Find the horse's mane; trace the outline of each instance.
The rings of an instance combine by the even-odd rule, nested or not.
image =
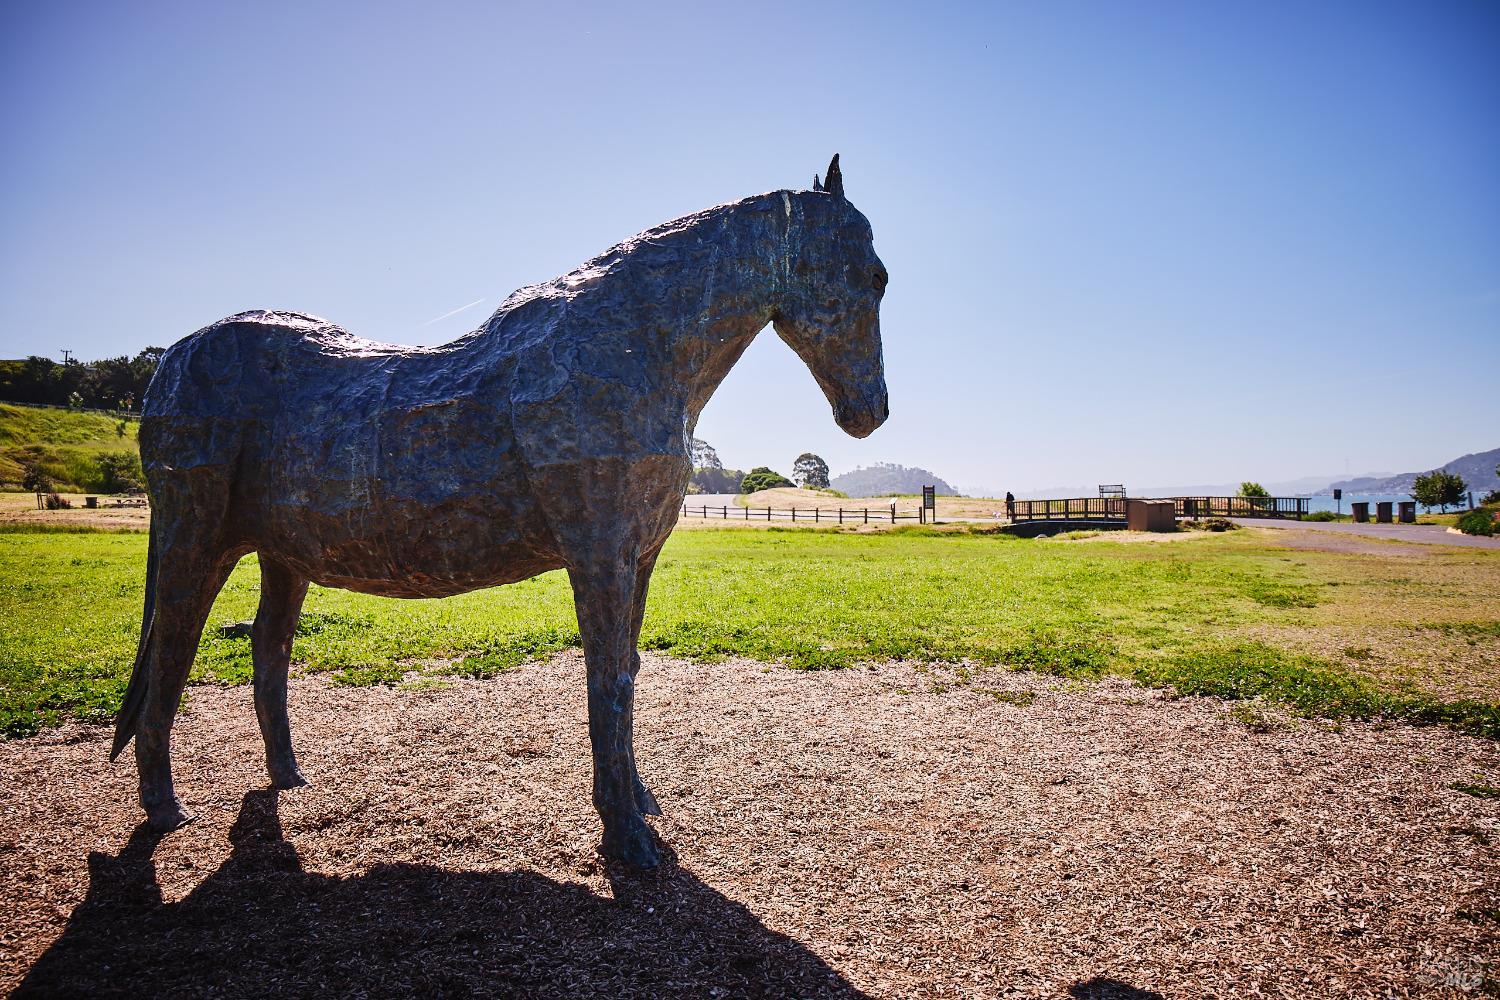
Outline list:
[[[679,244],[741,209],[754,203],[786,192],[772,191],[725,203],[667,221],[636,234],[589,259],[572,270],[549,280],[522,287],[511,293],[481,327],[452,343],[457,344],[497,328],[506,315],[538,299],[571,298],[596,285],[601,279],[634,265],[649,264],[652,260],[673,255]]]
[[[522,287],[511,293],[479,328],[444,344],[431,346],[410,346],[386,343],[364,339],[323,318],[295,311],[252,310],[229,317],[214,326],[238,322],[270,325],[299,334],[303,342],[321,351],[348,357],[372,357],[413,354],[442,354],[472,345],[476,339],[498,330],[507,316],[538,300],[572,299],[599,285],[602,279],[625,269],[675,255],[680,244],[748,205],[789,192],[773,191],[718,205],[658,224],[614,245],[570,271],[549,280]]]

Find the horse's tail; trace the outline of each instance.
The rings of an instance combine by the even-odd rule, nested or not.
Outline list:
[[[110,761],[114,761],[136,733],[149,685],[148,664],[157,585],[158,545],[158,530],[154,516],[149,533],[143,618],[135,663],[116,721],[116,730]]]

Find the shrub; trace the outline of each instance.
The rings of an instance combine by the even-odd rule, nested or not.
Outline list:
[[[51,510],[68,509],[72,506],[71,502],[54,492],[46,495],[44,503],[46,509]]]
[[[1481,507],[1466,513],[1458,519],[1456,525],[1460,531],[1470,535],[1493,536],[1496,532],[1496,526],[1495,519],[1497,514],[1495,510]]]
[[[1227,519],[1216,517],[1199,521],[1187,520],[1179,520],[1179,528],[1187,530],[1202,530],[1216,532],[1221,532],[1238,529],[1239,525]]]
[[[749,494],[768,489],[790,487],[794,485],[790,480],[767,467],[756,467],[746,474],[740,486],[740,493]]]
[[[96,461],[98,469],[98,490],[104,493],[120,493],[141,488],[144,477],[139,456],[129,452],[107,452],[99,455]]]
[[[1340,520],[1340,515],[1335,512],[1326,510],[1313,512],[1305,516],[1302,520],[1317,522],[1331,522]]]

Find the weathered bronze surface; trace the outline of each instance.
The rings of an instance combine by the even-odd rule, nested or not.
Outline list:
[[[595,793],[606,856],[649,867],[658,854],[642,815],[660,811],[636,772],[631,727],[637,644],[650,574],[675,520],[691,472],[689,439],[703,406],[757,333],[768,325],[806,362],[845,432],[866,437],[888,416],[877,310],[887,281],[866,218],[845,199],[837,156],[813,191],[775,191],[703,211],[647,230],[553,281],[518,290],[478,329],[441,348],[400,347],[364,341],[325,321],[299,313],[256,311],[235,315],[196,332],[167,350],[144,401],[139,441],[153,506],[143,627],[135,668],[119,715],[113,756],[135,737],[141,802],[153,826],[170,829],[190,819],[174,793],[170,763],[170,729],[212,601],[240,556],[257,551],[263,579],[253,628],[254,698],[273,786],[284,789],[305,783],[293,755],[285,700],[292,637],[309,582],[391,597],[438,597],[511,582],[563,567],[570,573],[586,661]]]

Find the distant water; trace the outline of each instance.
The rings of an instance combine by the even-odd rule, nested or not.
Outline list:
[[[1391,502],[1395,504],[1413,499],[1409,494],[1356,494],[1345,492],[1341,502],[1336,502],[1332,496],[1313,496],[1309,498],[1309,512],[1340,510],[1346,514],[1351,513],[1351,502],[1369,502],[1372,517],[1377,502]],[[1417,509],[1420,513],[1426,509],[1419,505]]]
[[[1345,492],[1341,501],[1336,502],[1331,495],[1308,496],[1308,512],[1327,511],[1340,511],[1345,514],[1351,514],[1351,502],[1369,502],[1372,517],[1375,511],[1375,504],[1379,502],[1391,502],[1395,504],[1413,499],[1409,494],[1368,494],[1364,493],[1358,494]],[[1418,511],[1422,513],[1426,509],[1418,505]]]
[[[1336,502],[1331,495],[1308,496],[1308,512],[1334,511],[1346,514],[1352,513],[1350,504],[1354,502],[1367,502],[1371,505],[1370,510],[1372,518],[1375,513],[1375,505],[1380,502],[1390,502],[1394,504],[1413,500],[1409,493],[1352,493],[1345,491],[1341,501]],[[1083,497],[1086,493],[1064,489],[1050,492],[1022,492],[1017,495],[1017,499],[1060,499],[1066,496]],[[699,497],[692,497],[688,500],[695,505],[705,502]],[[1475,491],[1474,495],[1477,502],[1484,491]],[[708,502],[717,505],[720,501],[715,497]],[[1426,512],[1426,508],[1418,505],[1418,513]],[[1468,504],[1466,493],[1464,505]],[[1450,511],[1458,508],[1450,507]]]

